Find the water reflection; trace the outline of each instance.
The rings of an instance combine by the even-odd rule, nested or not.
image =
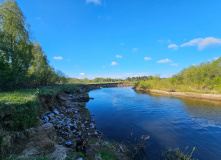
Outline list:
[[[221,149],[221,105],[208,102],[203,102],[198,100],[184,99],[165,96],[150,95],[144,94],[139,94],[135,92],[129,87],[122,88],[104,88],[100,90],[94,90],[89,93],[91,97],[95,98],[94,100],[89,102],[87,106],[96,119],[97,129],[103,132],[105,137],[112,140],[127,142],[130,137],[130,133],[134,132],[134,137],[138,138],[142,135],[150,135],[151,146],[146,151],[149,155],[151,159],[160,159],[161,150],[169,147],[174,148],[178,147],[184,150],[188,145],[190,149],[196,146],[196,150],[193,155],[199,159],[214,159],[212,160],[220,159],[221,155],[220,151]]]

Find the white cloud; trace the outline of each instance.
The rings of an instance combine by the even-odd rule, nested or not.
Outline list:
[[[113,62],[109,65],[120,65],[118,63],[114,62]]]
[[[55,57],[52,59],[61,60],[64,58],[60,56],[56,57]]]
[[[177,50],[179,46],[175,44],[171,44],[167,47],[175,50]]]
[[[159,63],[165,63],[172,62],[172,60],[168,59],[163,59],[156,62]]]
[[[133,52],[137,52],[138,50],[138,48],[133,48],[132,50]]]
[[[102,66],[102,68],[106,68],[106,66]]]
[[[101,0],[86,0],[86,3],[92,3],[97,4],[101,4]]]
[[[85,75],[85,73],[81,73],[78,75],[83,76]]]
[[[176,63],[172,63],[169,65],[174,66],[178,66],[178,64]]]
[[[116,55],[116,58],[122,58],[122,56],[120,55]]]
[[[202,50],[207,47],[217,45],[221,45],[221,39],[219,39],[212,37],[208,37],[206,38],[199,38],[188,41],[190,42],[184,43],[180,46],[182,47],[191,46],[197,46],[199,50]]]
[[[126,44],[122,42],[121,44],[120,42],[120,45],[124,45]]]
[[[210,61],[211,61],[219,59],[219,57],[214,57],[214,58],[207,60]]]
[[[148,57],[144,57],[144,60],[151,60],[153,58]]]

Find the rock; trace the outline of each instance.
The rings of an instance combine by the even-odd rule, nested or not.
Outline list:
[[[18,155],[18,159],[30,159],[34,157],[32,156],[35,156],[39,154],[39,152],[36,148],[30,147],[32,148],[28,148],[23,151],[19,157]]]
[[[72,133],[76,133],[76,130],[73,130]]]
[[[93,130],[95,127],[96,127],[92,122],[90,125]]]
[[[66,151],[67,152],[66,148],[61,145],[56,145],[56,150],[51,154],[50,159],[53,160],[65,160],[67,156],[67,155]]]
[[[59,112],[56,108],[53,112],[57,115],[59,114]]]
[[[69,141],[64,144],[68,147],[71,147],[72,143],[73,145],[72,141]]]

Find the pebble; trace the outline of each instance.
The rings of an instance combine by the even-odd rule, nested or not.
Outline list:
[[[54,112],[57,116],[59,113],[60,112],[56,109],[55,108]]]
[[[64,144],[69,147],[73,144],[72,141],[69,141]]]

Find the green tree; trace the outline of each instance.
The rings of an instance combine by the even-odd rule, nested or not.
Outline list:
[[[0,68],[3,73],[7,78],[3,79],[2,77],[0,81],[6,81],[6,79],[10,81],[6,84],[3,85],[11,84],[7,87],[13,88],[12,89],[17,87],[23,83],[26,78],[27,72],[31,64],[32,55],[31,51],[32,49],[32,45],[30,45],[29,34],[29,25],[28,25],[24,16],[22,12],[15,1],[9,0],[5,1],[2,1],[0,5],[0,34],[1,38],[0,45],[1,54],[0,58],[1,60],[1,64]]]

